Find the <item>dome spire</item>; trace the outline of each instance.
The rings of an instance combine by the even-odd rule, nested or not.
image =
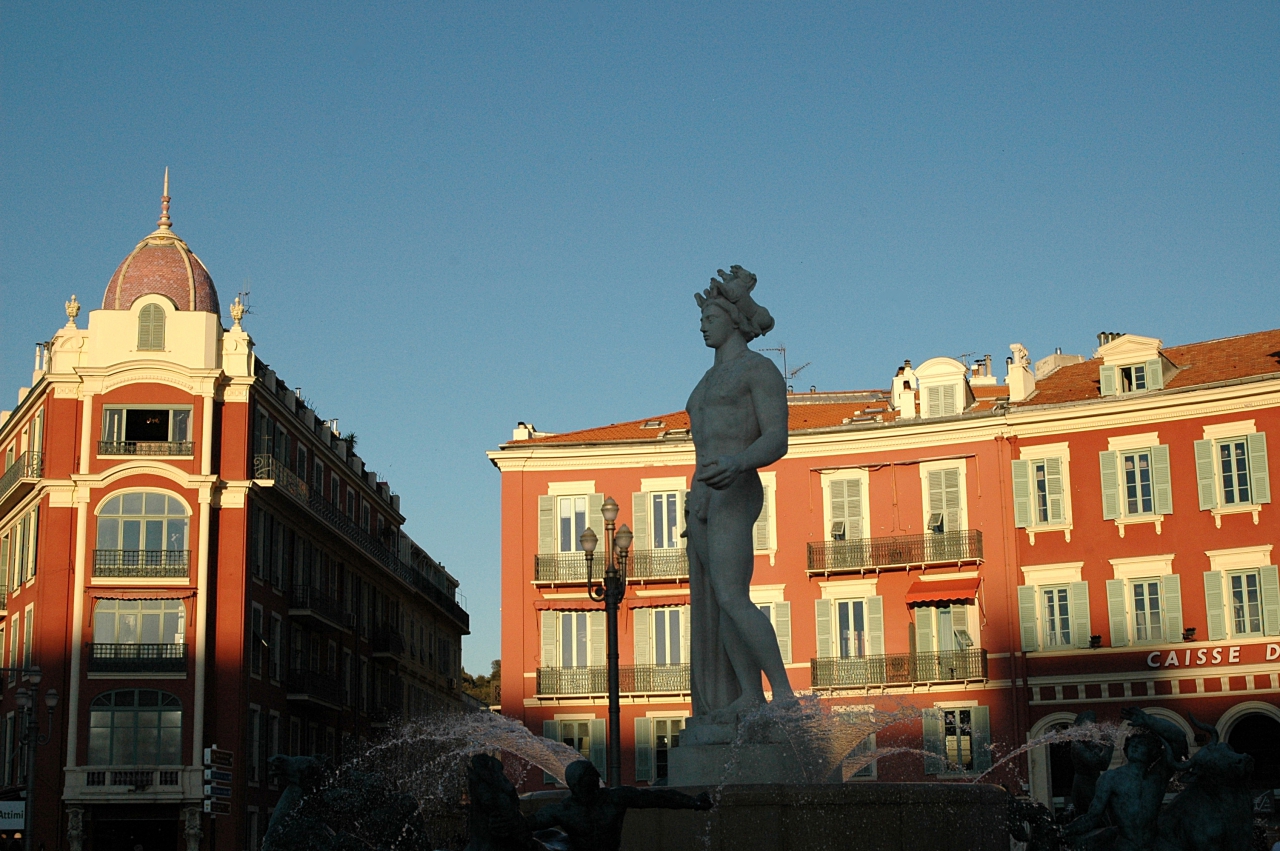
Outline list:
[[[164,187],[161,202],[162,212],[157,224],[160,229],[167,230],[171,228],[171,220],[169,214],[170,197],[168,183],[168,169],[166,166],[164,178]]]

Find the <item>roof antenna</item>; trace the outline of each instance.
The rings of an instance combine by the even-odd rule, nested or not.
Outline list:
[[[785,343],[781,343],[776,347],[770,347],[762,348],[758,351],[765,352],[777,352],[781,355],[783,362],[782,372],[786,380],[791,382],[808,366],[813,362],[807,362],[792,370],[788,369]]]
[[[159,228],[167,230],[171,228],[171,220],[169,214],[170,197],[169,192],[169,180],[168,167],[165,167],[164,186],[162,197],[162,212],[157,224]]]

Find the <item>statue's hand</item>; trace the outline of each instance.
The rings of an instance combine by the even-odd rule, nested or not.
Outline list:
[[[1133,727],[1150,727],[1151,723],[1151,718],[1143,711],[1135,707],[1126,707],[1121,710],[1121,714]]]
[[[696,478],[717,490],[722,490],[729,487],[746,468],[737,456],[722,456],[716,460],[704,462]]]

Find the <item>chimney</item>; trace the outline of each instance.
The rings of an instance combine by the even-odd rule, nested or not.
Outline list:
[[[1019,402],[1028,398],[1035,389],[1035,377],[1032,371],[1027,349],[1021,343],[1016,343],[1009,345],[1013,355],[1006,360],[1008,370],[1005,382],[1010,392],[1010,402]]]
[[[912,419],[917,416],[916,399],[916,393],[917,381],[909,359],[904,361],[904,365],[898,370],[891,383],[891,398],[893,407],[898,411],[901,419]]]

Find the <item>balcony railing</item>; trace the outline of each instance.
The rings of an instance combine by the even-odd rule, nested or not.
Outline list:
[[[671,665],[623,666],[619,668],[619,684],[621,693],[680,693],[690,691],[690,666],[686,664]],[[608,690],[607,667],[595,667],[565,668],[539,668],[537,672],[537,695],[585,695],[606,694]]]
[[[343,704],[343,687],[340,679],[336,673],[291,669],[287,681],[287,698],[292,699],[316,699],[337,707]]]
[[[42,474],[42,452],[26,451],[17,456],[14,463],[10,465],[0,477],[0,501],[4,501],[14,493],[18,486],[23,480],[40,478]]]
[[[813,574],[825,574],[971,562],[981,562],[983,558],[983,545],[982,532],[977,530],[884,537],[843,541],[822,541],[808,544],[808,573]]]
[[[185,673],[187,669],[187,644],[117,644],[91,643],[87,669],[91,673]]]
[[[136,578],[147,577],[170,578],[187,578],[189,574],[189,550],[119,550],[94,550],[93,576],[98,577],[121,577]]]
[[[812,685],[816,688],[850,686],[900,685],[977,680],[987,680],[987,655],[984,649],[843,658],[819,658],[811,660]]]
[[[627,564],[627,580],[676,580],[688,578],[689,570],[687,551],[682,547],[667,549],[633,549]],[[535,581],[559,584],[585,584],[587,580],[587,570],[585,556],[581,551],[560,553],[541,554],[535,555]],[[593,576],[597,582],[602,578],[605,567],[605,557],[600,553],[593,561]]]
[[[138,789],[146,789],[153,786],[181,786],[181,769],[144,769],[107,769],[91,770],[85,773],[85,785],[93,787],[114,786],[126,786]]]
[[[274,486],[285,491],[305,505],[309,500],[309,489],[306,482],[285,465],[273,456],[264,454],[254,455],[254,479],[273,480]]]
[[[291,588],[289,602],[290,615],[296,617],[316,617],[337,628],[349,628],[353,618],[344,611],[338,600],[316,588],[304,585],[295,585]]]
[[[386,625],[382,627],[375,629],[371,637],[372,652],[376,655],[386,655],[398,658],[403,656],[405,652],[405,643],[402,634]]]
[[[108,441],[104,440],[98,442],[98,455],[158,456],[193,456],[193,441]]]

